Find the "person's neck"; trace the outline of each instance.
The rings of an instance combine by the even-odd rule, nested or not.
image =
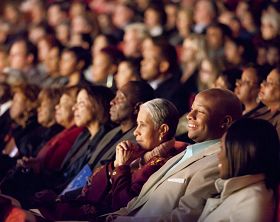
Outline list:
[[[258,102],[254,101],[244,104],[245,108],[243,111],[243,115],[247,113],[256,108],[259,104]]]
[[[51,120],[51,121],[47,123],[42,125],[43,127],[48,128],[49,128],[55,124],[57,122],[55,120]]]
[[[91,135],[91,137],[95,136],[98,131],[99,131],[100,127],[100,123],[96,121],[94,121],[90,123],[87,127],[87,128],[89,131]]]
[[[77,72],[72,73],[69,77],[68,87],[69,86],[73,86],[78,84],[80,80],[81,77],[80,74],[81,76],[80,72],[77,71]]]
[[[74,120],[66,122],[62,125],[65,129],[68,129],[74,125],[74,123],[75,125]]]
[[[120,124],[121,130],[123,133],[128,131],[133,128],[136,124],[135,120],[127,120],[125,121],[124,121]]]
[[[52,71],[54,72],[50,72],[47,74],[51,77],[59,77],[60,75],[58,71]]]
[[[278,111],[276,110],[280,110],[280,103],[278,102],[274,103],[268,104],[266,106],[273,112]]]

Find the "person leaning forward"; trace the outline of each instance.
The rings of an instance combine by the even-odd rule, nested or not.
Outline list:
[[[216,193],[214,185],[214,181],[218,178],[218,161],[216,155],[220,148],[219,140],[232,122],[240,118],[242,114],[242,108],[239,99],[231,92],[227,90],[217,89],[210,89],[201,92],[196,96],[190,112],[187,116],[188,122],[188,136],[197,143],[196,144],[188,146],[186,150],[172,158],[155,173],[152,175],[144,185],[139,195],[130,201],[127,206],[107,216],[107,221],[191,221],[196,221],[200,215],[205,204],[207,198]]]

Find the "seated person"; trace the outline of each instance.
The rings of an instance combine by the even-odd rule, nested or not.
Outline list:
[[[271,71],[267,77],[267,79],[261,84],[261,88],[259,93],[258,96],[261,101],[261,102],[266,106],[260,109],[250,116],[250,118],[254,118],[263,119],[268,121],[273,124],[276,129],[278,133],[279,138],[280,140],[280,68],[276,68]]]
[[[7,171],[14,167],[16,164],[16,159],[21,157],[25,155],[30,156],[34,155],[33,150],[36,150],[37,146],[43,141],[42,134],[43,129],[42,128],[37,121],[37,116],[36,112],[37,106],[37,97],[39,92],[39,88],[34,85],[18,85],[12,88],[13,94],[12,103],[9,112],[10,117],[12,121],[11,126],[9,130],[5,136],[4,148],[0,156],[0,178],[6,175]]]
[[[118,144],[116,148],[116,156],[115,160],[105,165],[94,172],[90,177],[88,183],[83,189],[81,193],[74,199],[70,200],[61,196],[57,199],[60,203],[52,204],[48,207],[40,208],[41,213],[49,220],[62,220],[69,219],[84,220],[92,218],[97,215],[114,210],[126,205],[129,200],[138,195],[143,185],[152,173],[156,171],[171,157],[185,148],[186,144],[181,142],[175,142],[174,136],[178,121],[178,111],[172,103],[164,99],[155,99],[145,103],[140,106],[140,110],[137,119],[137,127],[134,132],[137,143],[126,140]]]
[[[279,179],[279,143],[277,133],[274,127],[268,122],[264,120],[242,119],[232,124],[225,134],[222,139],[221,151],[218,153],[220,178],[216,180],[215,185],[219,195],[214,198],[209,198],[198,221],[203,222],[230,221],[241,221],[252,222],[273,221],[275,205],[276,192]]]
[[[118,216],[115,221],[197,221],[201,213],[207,198],[216,193],[214,185],[214,181],[218,178],[218,163],[216,153],[220,150],[219,140],[223,134],[233,121],[240,118],[242,114],[242,107],[240,101],[231,91],[214,88],[200,92],[196,97],[192,105],[191,112],[187,115],[188,121],[188,136],[197,143],[188,146],[185,152],[182,152],[169,160],[147,180],[138,196],[130,201],[127,206],[109,215],[108,220],[113,219]]]
[[[249,66],[245,68],[244,69],[241,75],[241,79],[236,80],[236,86],[234,90],[235,93],[240,100],[244,106],[244,108],[243,113],[244,117],[249,117],[254,114],[257,110],[264,106],[263,105],[258,98],[258,94],[260,90],[260,86],[263,80],[265,80],[267,73],[259,67],[257,66]]]
[[[74,87],[72,88],[65,89],[59,101],[59,104],[55,106],[55,103],[49,104],[48,105],[44,104],[45,99],[49,97],[45,94],[49,94],[54,100],[58,100],[60,94],[54,96],[53,93],[57,94],[56,90],[43,90],[44,94],[40,93],[42,101],[41,105],[45,105],[43,107],[39,105],[38,120],[41,124],[48,125],[48,123],[54,122],[54,116],[55,118],[55,122],[66,128],[66,129],[52,138],[42,146],[38,154],[34,157],[24,156],[20,159],[17,160],[17,165],[14,169],[10,170],[1,184],[2,192],[9,194],[17,198],[23,202],[22,198],[29,195],[34,192],[40,190],[44,183],[43,181],[44,176],[54,172],[61,163],[63,159],[78,135],[83,128],[79,128],[74,125],[74,115],[72,109],[77,94],[78,88]],[[54,114],[54,106],[56,110]]]

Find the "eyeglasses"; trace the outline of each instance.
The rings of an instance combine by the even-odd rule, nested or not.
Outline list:
[[[279,86],[280,84],[280,83],[272,82],[266,81],[268,80],[263,80],[262,84],[265,86]]]
[[[237,79],[236,82],[236,84],[241,85],[259,85],[256,83],[245,80]]]

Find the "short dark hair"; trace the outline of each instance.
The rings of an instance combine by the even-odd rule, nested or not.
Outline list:
[[[135,104],[139,103],[143,103],[150,100],[154,99],[154,91],[153,89],[147,82],[143,81],[139,80],[141,81],[130,81],[125,84],[126,85],[128,86],[129,90],[131,93],[131,97],[133,98],[133,102],[135,102]]]
[[[234,177],[246,175],[263,173],[266,177],[266,185],[271,188],[275,188],[279,180],[279,141],[277,132],[274,126],[266,120],[245,118],[238,120],[229,127],[225,136],[225,145],[226,153],[229,163],[229,176]]]
[[[36,64],[37,64],[38,60],[38,50],[36,46],[30,41],[28,39],[21,36],[17,38],[11,43],[11,44],[9,48],[9,52],[10,51],[13,45],[17,43],[21,43],[20,42],[24,43],[26,50],[26,55],[30,55],[30,53],[33,57],[33,62],[31,63]]]
[[[77,62],[83,61],[84,63],[84,67],[83,65],[82,71],[86,69],[91,63],[91,56],[89,51],[79,46],[75,46],[73,47],[65,48],[63,52],[68,52],[73,53],[77,60]]]
[[[110,88],[103,86],[99,85],[95,85],[85,84],[80,86],[80,91],[85,89],[90,98],[91,97],[94,103],[95,108],[96,112],[96,119],[97,119],[99,123],[103,124],[107,123],[110,119],[110,112],[109,114],[111,100],[114,98],[114,94],[112,90]]]

